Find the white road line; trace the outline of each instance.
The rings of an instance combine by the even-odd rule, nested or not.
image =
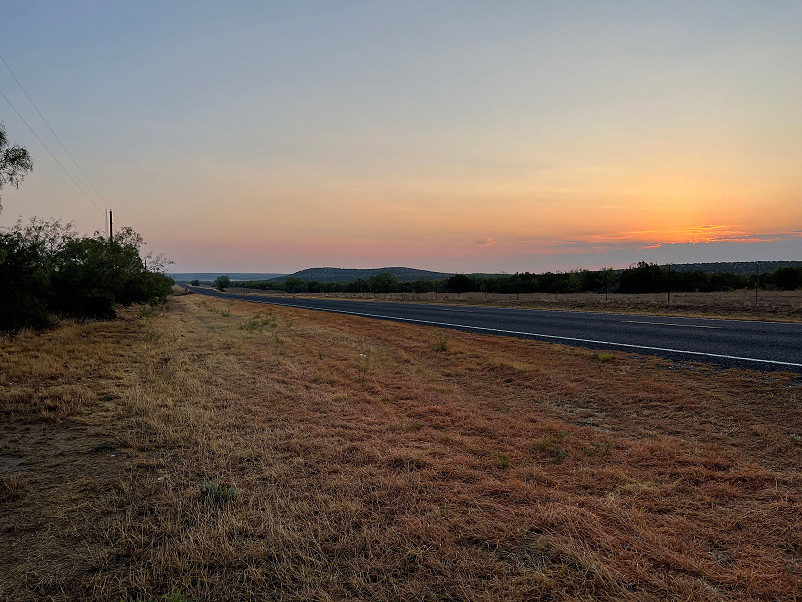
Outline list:
[[[499,333],[513,335],[519,335],[557,340],[615,346],[629,348],[716,358],[786,366],[802,368],[802,364],[780,361],[701,352],[639,345],[587,339],[501,329],[416,319],[348,311],[265,301],[253,301],[259,303],[313,310],[357,316],[408,322],[422,324]]]
[[[656,322],[635,320],[622,320],[622,323],[646,324],[655,325],[660,325],[680,327],[700,328],[713,329],[720,329],[723,327],[715,326],[697,325]]]

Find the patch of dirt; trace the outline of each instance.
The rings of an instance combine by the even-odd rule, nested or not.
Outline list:
[[[3,551],[2,570],[0,574],[0,597],[11,600],[39,600],[49,589],[48,583],[56,576],[67,582],[85,579],[87,571],[93,569],[95,556],[103,545],[86,525],[93,520],[92,513],[97,497],[105,495],[119,477],[124,456],[119,450],[92,451],[106,439],[87,434],[86,429],[79,426],[47,422],[5,425],[0,428],[0,483],[15,483],[20,492],[14,498],[0,501],[0,547]]]

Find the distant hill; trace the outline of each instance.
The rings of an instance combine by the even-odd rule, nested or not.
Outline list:
[[[213,273],[168,273],[167,275],[177,281],[182,282],[189,282],[196,279],[202,282],[211,283],[220,275],[228,275],[232,281],[265,280],[270,280],[284,275],[277,273],[249,273],[215,272]]]
[[[723,262],[701,263],[677,264],[671,264],[672,269],[678,271],[689,271],[700,270],[709,273],[753,274],[756,269],[756,262]],[[798,267],[802,266],[802,261],[759,261],[759,273],[767,273],[772,272],[780,267]]]
[[[414,281],[420,278],[431,280],[438,280],[448,278],[453,274],[402,267],[391,267],[364,269],[349,269],[329,267],[321,267],[302,270],[289,275],[273,278],[272,281],[283,281],[291,277],[307,282],[315,281],[320,283],[333,282],[352,282],[361,278],[366,280],[370,277],[387,271],[401,282]],[[231,279],[235,280],[232,274]]]

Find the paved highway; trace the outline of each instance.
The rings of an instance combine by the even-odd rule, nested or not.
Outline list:
[[[268,304],[331,312],[476,332],[547,341],[591,348],[649,354],[681,361],[701,361],[731,367],[802,372],[802,324],[635,315],[462,306],[258,296],[223,293],[205,288],[180,284],[196,293]]]

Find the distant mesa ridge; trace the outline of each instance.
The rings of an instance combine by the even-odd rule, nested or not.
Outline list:
[[[289,275],[271,279],[273,281],[283,281],[291,277],[307,282],[315,281],[320,283],[331,282],[352,282],[361,278],[366,280],[372,276],[382,273],[389,273],[401,282],[417,280],[419,278],[430,280],[438,280],[451,277],[453,273],[444,273],[405,267],[389,267],[357,269],[326,267],[319,267],[302,270]]]

